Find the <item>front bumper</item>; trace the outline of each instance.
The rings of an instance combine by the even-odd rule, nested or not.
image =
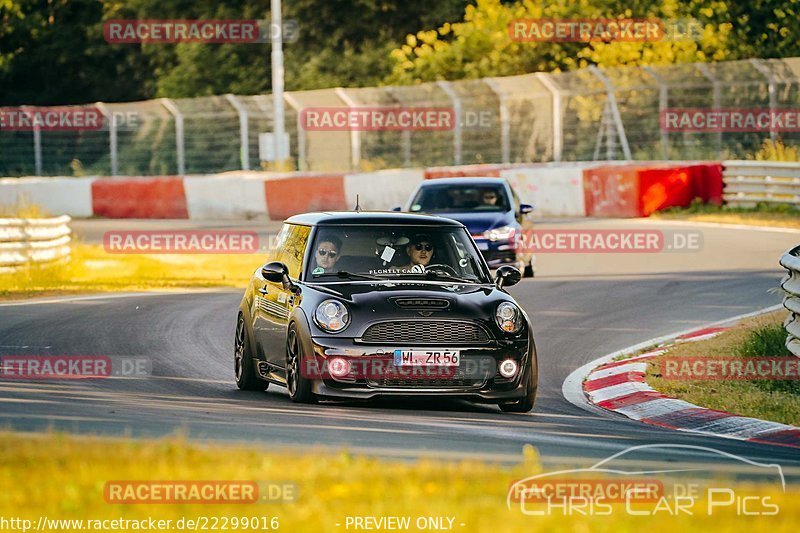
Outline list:
[[[536,364],[527,339],[493,341],[491,345],[477,347],[427,346],[385,346],[360,344],[349,338],[313,337],[312,344],[318,368],[324,367],[329,358],[336,356],[344,358],[351,362],[352,373],[345,378],[335,378],[326,372],[320,372],[313,380],[313,392],[321,397],[360,399],[370,399],[380,397],[443,397],[468,399],[475,401],[494,402],[519,399],[525,395],[527,390],[525,376],[529,376],[530,364]],[[458,349],[461,354],[461,361],[458,367],[447,368],[443,375],[420,370],[421,375],[395,374],[398,370],[391,361],[394,349]],[[507,379],[496,372],[500,362],[510,358],[518,361],[518,370],[515,376]]]
[[[518,257],[515,240],[504,240],[492,241],[481,236],[472,235],[482,255],[491,269],[495,269],[504,265],[518,266]]]

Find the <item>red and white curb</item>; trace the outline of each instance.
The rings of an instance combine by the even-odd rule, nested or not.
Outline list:
[[[651,340],[606,356],[581,367],[568,377],[562,388],[565,397],[572,403],[587,410],[606,413],[610,411],[647,424],[676,430],[747,441],[800,448],[800,428],[794,426],[745,417],[722,411],[708,409],[680,400],[668,397],[650,387],[645,380],[647,365],[650,360],[666,352],[669,347],[677,343],[698,341],[714,337],[739,320],[783,308],[779,305],[736,317],[698,329],[682,332]],[[648,348],[647,352],[627,359],[617,360],[621,356],[629,355]]]

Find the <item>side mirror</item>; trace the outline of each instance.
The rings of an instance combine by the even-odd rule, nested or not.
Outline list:
[[[521,215],[525,215],[530,213],[534,211],[534,206],[529,204],[520,204],[520,213]]]
[[[396,212],[400,212],[401,210],[401,206],[396,206],[392,208],[391,211]]]
[[[262,275],[264,279],[270,282],[278,283],[288,278],[289,271],[286,265],[278,261],[274,261],[264,265],[261,270]]]
[[[507,265],[503,265],[498,268],[496,273],[495,284],[500,288],[509,287],[515,285],[521,280],[522,276],[521,272],[515,267]]]

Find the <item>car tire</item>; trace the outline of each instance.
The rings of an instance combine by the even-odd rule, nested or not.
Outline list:
[[[533,373],[529,367],[526,378],[527,382],[526,392],[525,396],[520,399],[508,402],[500,402],[498,405],[502,412],[509,413],[525,413],[529,412],[533,409],[535,402],[537,390],[537,385],[535,382],[534,384]]]
[[[300,370],[302,367],[304,356],[297,327],[294,323],[289,326],[287,337],[286,358],[286,380],[290,398],[293,402],[300,403],[317,403],[317,396],[312,392],[312,384],[310,380],[303,376]]]
[[[252,346],[248,329],[243,313],[239,313],[235,337],[234,362],[234,372],[236,383],[239,389],[244,390],[263,391],[268,388],[269,383],[258,376],[255,371]]]

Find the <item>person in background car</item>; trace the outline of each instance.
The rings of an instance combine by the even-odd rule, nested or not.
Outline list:
[[[341,240],[335,236],[332,236],[323,238],[318,244],[314,256],[317,267],[312,272],[312,274],[320,274],[333,272],[334,267],[340,258]]]
[[[481,195],[483,205],[488,206],[493,206],[497,205],[498,197],[496,191],[492,190],[484,190]]]

